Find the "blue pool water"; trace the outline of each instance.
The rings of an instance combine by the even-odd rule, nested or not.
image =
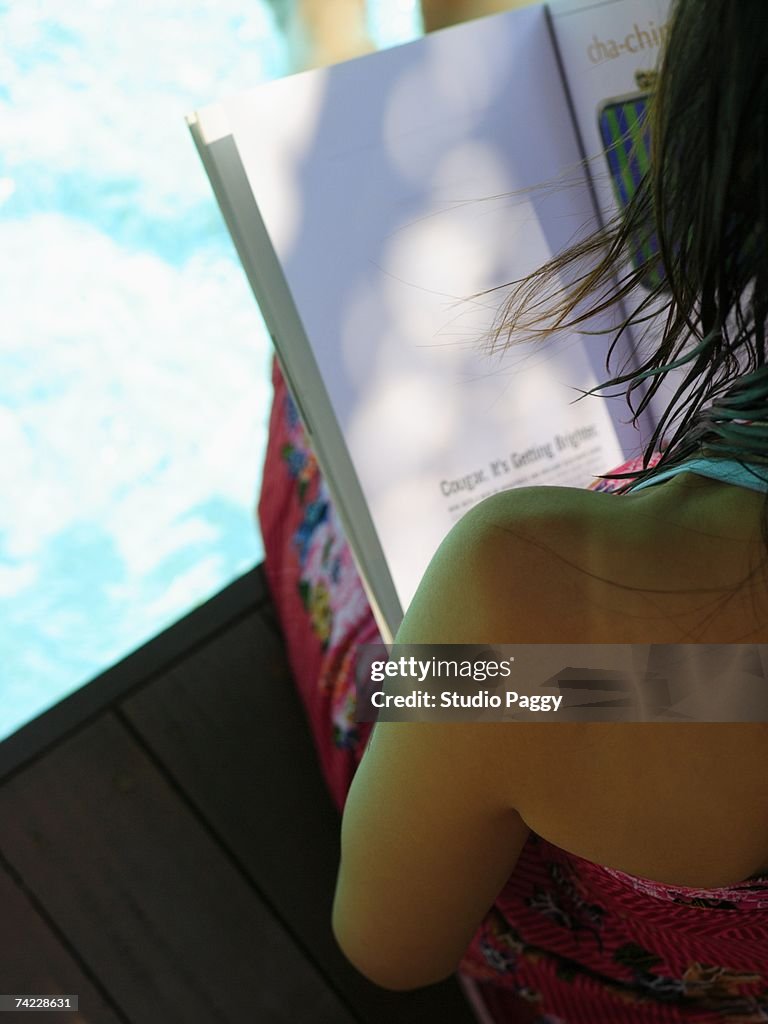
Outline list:
[[[4,315],[0,343],[0,739],[145,642],[257,563],[263,554],[254,519],[270,398],[268,337],[227,235],[184,122],[184,114],[288,70],[286,49],[266,4],[217,0],[182,5],[178,0],[85,0],[73,5],[37,0],[0,4],[0,302]],[[381,0],[371,5],[371,28],[379,46],[405,41],[418,31],[414,0]]]

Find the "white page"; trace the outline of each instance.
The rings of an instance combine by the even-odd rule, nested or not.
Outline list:
[[[569,405],[579,392],[595,385],[608,340],[571,337],[545,347],[515,348],[501,365],[478,356],[475,340],[488,325],[503,296],[492,294],[479,303],[461,303],[461,297],[526,274],[566,244],[591,216],[587,185],[503,196],[577,171],[580,155],[542,7],[529,8],[447,29],[412,43],[333,67],[272,82],[199,115],[208,137],[231,132],[343,433],[403,608],[407,607],[430,558],[451,526],[470,506],[495,491],[512,486],[554,484],[581,487],[625,458],[605,402],[594,397]],[[298,397],[309,422],[324,397],[309,380]]]

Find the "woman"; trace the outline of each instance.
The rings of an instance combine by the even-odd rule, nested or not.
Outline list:
[[[299,435],[281,436],[279,379],[267,476],[281,457],[303,485],[289,498],[264,497],[262,507],[268,572],[330,789],[344,808],[341,861],[333,918],[336,939],[353,964],[376,983],[396,990],[428,985],[458,970],[475,979],[495,1019],[569,1023],[768,1020],[768,724],[715,724],[380,724],[356,774],[367,735],[350,722],[355,645],[375,638],[375,629],[349,574],[334,514]],[[657,389],[670,365],[684,361],[686,378],[647,452],[646,465],[628,464],[595,489],[527,488],[496,495],[465,516],[444,542],[426,574],[396,638],[399,643],[767,643],[768,621],[766,498],[768,484],[768,380],[765,345],[768,292],[768,77],[764,73],[768,28],[762,0],[678,0],[655,99],[652,170],[619,225],[555,261],[512,294],[497,336],[579,322],[585,296],[602,308],[612,273],[621,274],[620,295],[631,298],[649,266],[624,270],[637,233],[656,227],[664,279],[655,296],[666,305],[664,335],[637,372],[613,378],[632,398],[642,380]],[[578,285],[543,316],[529,314],[535,294],[563,267],[585,267]],[[288,592],[297,584],[315,625],[315,648]],[[662,454],[652,449],[672,421],[677,426]],[[285,555],[296,534],[300,565]],[[347,586],[343,602],[334,602],[334,590]]]

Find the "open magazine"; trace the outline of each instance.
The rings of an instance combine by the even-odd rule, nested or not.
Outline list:
[[[454,523],[474,504],[502,488],[539,485],[582,487],[640,450],[653,425],[647,417],[638,434],[624,400],[579,396],[607,378],[605,359],[611,335],[567,335],[543,344],[524,341],[490,357],[478,343],[493,323],[505,291],[486,292],[529,274],[601,217],[609,217],[630,197],[648,159],[644,117],[648,85],[664,39],[666,0],[562,0],[473,21],[338,65],[289,76],[198,111],[187,120],[314,446],[385,638],[392,637],[433,554]]]

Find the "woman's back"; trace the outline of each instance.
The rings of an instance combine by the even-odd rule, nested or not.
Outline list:
[[[768,723],[684,723],[556,723],[509,729],[509,743],[519,752],[523,743],[529,767],[522,792],[519,776],[512,781],[516,808],[531,829],[557,845],[596,862],[659,881],[695,887],[715,887],[735,883],[768,868]],[[560,586],[554,591],[544,579],[541,589],[551,604],[547,616],[527,615],[526,619],[552,622],[551,595],[558,592],[558,643],[684,644],[768,643],[768,588],[761,567],[766,552],[760,534],[760,514],[765,493],[684,472],[654,486],[620,496],[575,490],[567,494],[573,524],[565,535],[549,538]],[[545,638],[520,632],[512,620],[504,642],[540,642]],[[565,784],[552,790],[551,772],[544,769],[555,757]]]
[[[535,1009],[538,992],[547,991],[547,1010],[566,1021],[768,1020],[768,980],[755,967],[768,961],[768,723],[592,723],[510,724],[506,734],[512,771],[496,780],[531,831],[512,875],[462,965],[475,978],[506,982]],[[764,560],[759,518],[765,491],[751,490],[685,472],[646,489],[617,496],[575,491],[561,494],[572,526],[557,537],[540,528],[559,565],[559,607],[551,609],[552,589],[541,575],[531,590],[549,594],[548,622],[559,616],[558,642],[733,644],[768,642],[765,579],[758,568],[748,585],[737,586]],[[506,642],[539,642],[544,638],[521,632],[511,619]],[[535,607],[526,622],[540,617]]]

